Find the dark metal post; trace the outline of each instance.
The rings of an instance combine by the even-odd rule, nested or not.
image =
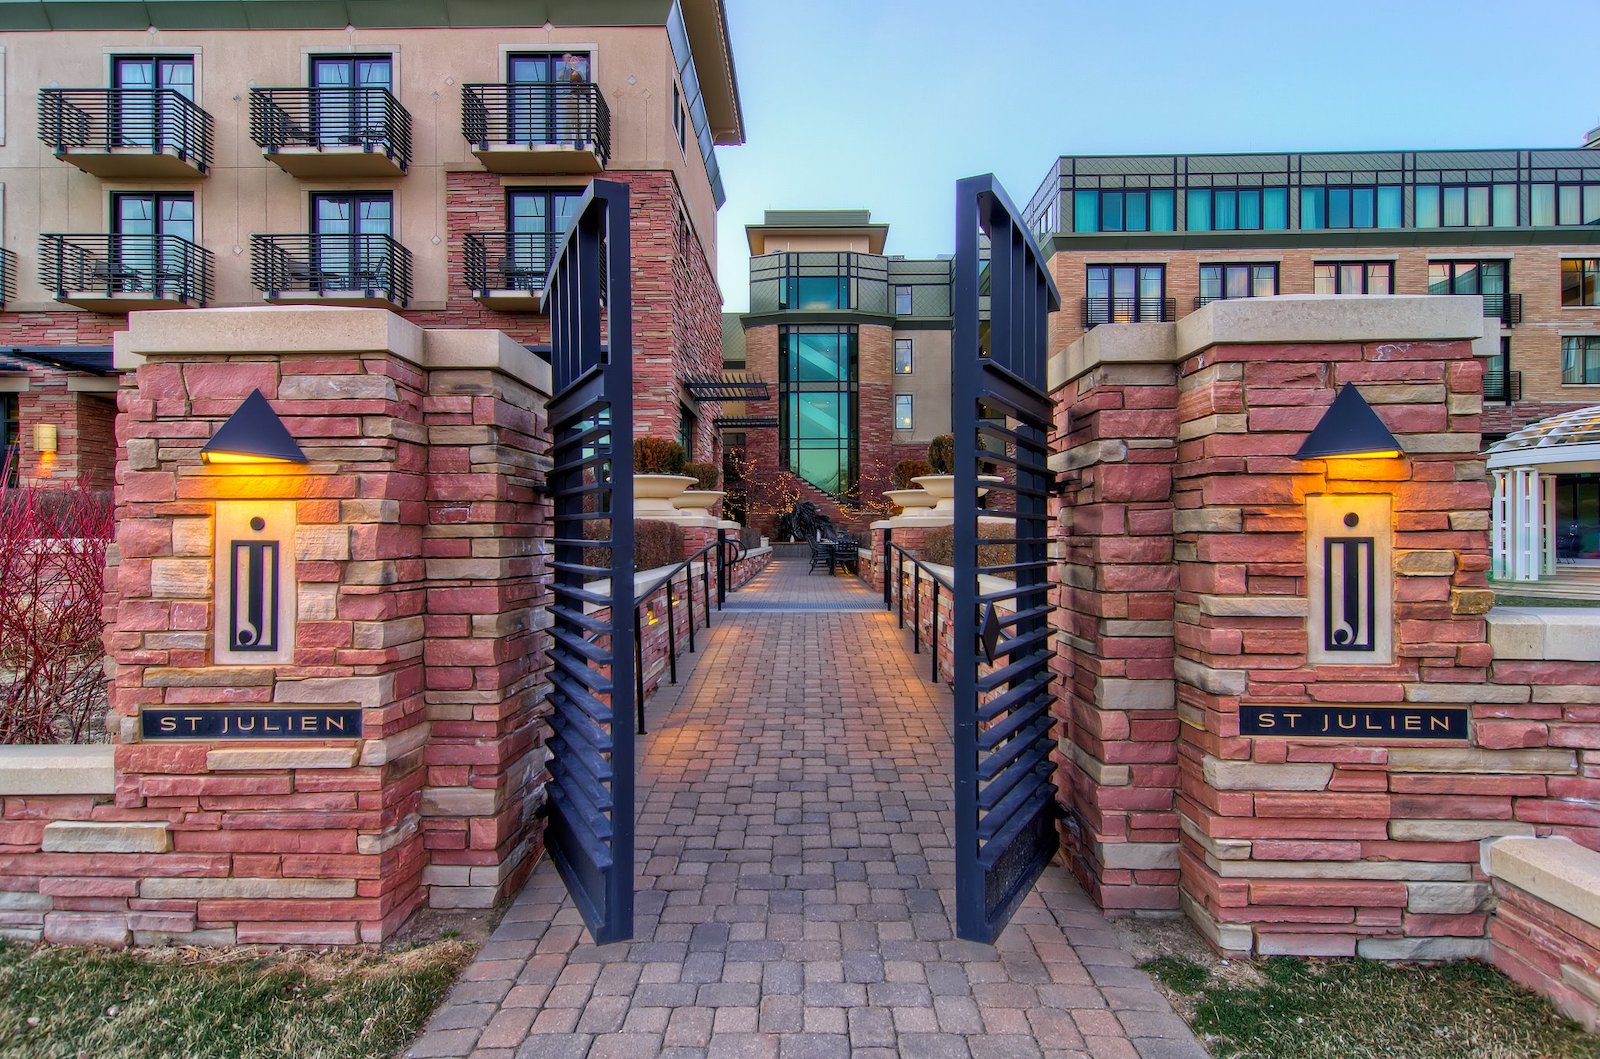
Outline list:
[[[905,554],[903,550],[897,550],[896,557],[895,580],[898,599],[898,627],[903,629],[905,612],[903,584],[903,568]]]
[[[726,601],[727,595],[727,588],[728,566],[726,559],[726,530],[719,527],[717,533],[718,583],[718,610],[721,610]]]
[[[939,626],[939,595],[940,583],[937,578],[933,578],[931,587],[932,593],[932,615],[931,654],[931,678],[932,683],[938,683],[939,648],[938,630]]]
[[[712,611],[710,584],[710,575],[711,565],[709,557],[702,556],[702,581],[705,604],[705,617],[707,630],[711,627],[711,609]],[[717,550],[720,554],[720,545]]]
[[[693,608],[692,564],[685,567],[686,583],[685,599],[686,597],[689,652],[696,652],[695,637],[695,620]]]
[[[670,683],[677,684],[675,634],[675,624],[671,578],[669,577],[666,583],[666,601],[669,647]]]
[[[634,618],[636,633],[634,637],[635,687],[636,694],[637,734],[646,734],[644,675],[642,636],[639,631],[642,626],[640,607],[636,605],[634,611]]]
[[[913,648],[914,654],[920,653],[920,575],[921,565],[919,561],[913,567]]]
[[[881,576],[883,577],[883,597],[886,610],[891,608],[892,604],[888,574],[888,569],[892,536],[892,526],[883,528],[883,544]]]

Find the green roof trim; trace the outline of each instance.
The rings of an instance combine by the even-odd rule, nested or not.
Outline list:
[[[871,210],[765,210],[761,224],[748,226],[754,228],[826,228],[875,227],[888,228],[886,224],[872,224]]]
[[[361,28],[476,28],[506,26],[541,26],[547,22],[561,26],[616,26],[665,25],[672,0],[395,0],[0,0],[0,30],[74,31],[95,30],[143,30],[151,26],[166,30],[286,29]]]
[[[1059,233],[1044,241],[1042,248],[1047,256],[1057,253],[1090,250],[1112,251],[1329,249],[1377,249],[1393,247],[1552,245],[1600,243],[1600,228],[1588,227],[1558,228],[1516,228],[1365,229],[1357,230],[1316,229],[1312,230],[1131,233]]]

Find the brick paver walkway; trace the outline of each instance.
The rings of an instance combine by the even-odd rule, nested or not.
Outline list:
[[[1195,1059],[1206,1055],[1064,869],[1051,868],[994,947],[952,938],[953,866],[948,692],[926,682],[889,614],[810,611],[731,610],[716,620],[689,677],[651,702],[651,730],[640,752],[636,941],[594,947],[549,861],[542,865],[408,1056],[513,1059],[692,1057],[897,1057]],[[853,578],[806,575],[804,562],[777,563],[739,595],[741,603],[871,603],[872,593]]]

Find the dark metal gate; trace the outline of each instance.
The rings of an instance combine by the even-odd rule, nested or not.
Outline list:
[[[1060,304],[1042,256],[1017,211],[992,175],[958,182],[952,366],[952,426],[955,438],[955,492],[953,621],[957,935],[966,940],[993,942],[1059,846],[1051,760],[1051,640],[1047,545],[1051,407],[1046,380],[1048,313]],[[981,484],[988,489],[981,511],[977,492]]]
[[[595,180],[552,264],[546,290],[552,328],[553,393],[548,416],[554,446],[547,486],[554,505],[550,722],[552,727],[547,848],[597,944],[628,939],[633,930],[635,749],[634,745],[635,641],[630,265],[629,190],[625,184]]]

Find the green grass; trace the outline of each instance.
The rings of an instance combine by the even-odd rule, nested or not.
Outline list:
[[[1510,607],[1588,608],[1600,607],[1600,600],[1564,598],[1550,598],[1539,596],[1522,596],[1496,591],[1496,605]]]
[[[462,941],[446,941],[380,954],[172,950],[154,953],[116,953],[100,950],[0,943],[0,1056],[34,1059],[257,1059],[389,1059],[413,1038],[471,955],[474,947]]]
[[[1143,965],[1176,997],[1177,1005],[1219,1059],[1559,1059],[1600,1059],[1600,1039],[1554,1013],[1546,1002],[1480,962],[1462,961],[1424,967],[1355,960],[1309,961],[1284,957],[1211,970],[1183,957],[1162,956]]]

